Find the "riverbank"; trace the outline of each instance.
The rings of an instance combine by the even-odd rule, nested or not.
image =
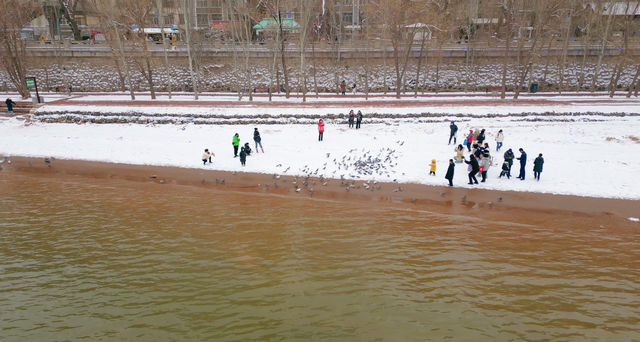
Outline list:
[[[218,192],[230,191],[264,195],[267,206],[269,196],[284,196],[309,200],[344,202],[346,206],[356,203],[370,205],[372,210],[379,206],[391,206],[442,213],[513,222],[536,224],[543,223],[552,216],[556,219],[562,215],[578,226],[580,222],[592,226],[623,228],[637,228],[638,223],[628,219],[640,216],[640,201],[508,191],[502,191],[441,186],[433,186],[409,183],[357,181],[311,177],[307,178],[282,175],[155,166],[150,166],[71,160],[12,157],[4,161],[0,175],[9,173],[40,177],[84,177],[100,181],[114,179],[156,184],[160,186],[187,186],[198,187]]]

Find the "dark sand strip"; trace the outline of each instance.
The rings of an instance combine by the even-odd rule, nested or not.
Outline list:
[[[10,157],[11,163],[3,162],[0,174],[15,173],[38,176],[59,177],[78,176],[97,179],[118,179],[139,182],[156,183],[160,186],[195,186],[220,191],[232,191],[318,200],[343,201],[349,203],[370,205],[373,211],[378,206],[403,208],[428,211],[451,215],[459,215],[531,224],[571,222],[570,226],[581,225],[637,229],[640,224],[628,220],[629,217],[640,217],[640,201],[520,192],[462,188],[401,183],[369,183],[369,189],[365,188],[361,179],[347,189],[340,179],[325,179],[326,185],[317,178],[297,178],[297,187],[293,184],[294,176],[208,170],[202,169],[136,165],[57,159],[46,162],[41,158]]]

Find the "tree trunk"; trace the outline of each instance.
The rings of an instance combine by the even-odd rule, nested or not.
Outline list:
[[[607,21],[603,35],[602,40],[600,52],[598,56],[598,60],[594,72],[591,85],[591,93],[595,92],[596,88],[597,80],[605,50],[606,49],[608,34],[609,36],[609,31],[613,21],[614,17],[613,15],[608,15]],[[610,5],[613,6],[613,3]]]
[[[169,67],[168,56],[166,38],[164,28],[163,0],[157,0],[157,5],[159,13],[158,15],[159,17],[161,30],[162,34],[163,52],[164,57],[165,71],[167,77],[168,83],[167,81],[168,98],[171,99],[172,97],[172,84],[171,86],[172,79],[170,69]]]
[[[187,43],[187,49],[189,66],[190,76],[194,93],[195,100],[198,100],[198,92],[197,83],[194,72],[193,67],[193,61],[192,56],[190,35],[191,28],[189,11],[187,9],[187,1],[182,1],[183,13],[184,18]]]
[[[425,44],[425,34],[426,33],[422,32],[422,37],[419,55],[418,57],[418,61],[416,69],[416,77],[414,89],[414,97],[417,98],[419,85],[419,80],[422,61],[422,57]]]
[[[638,85],[637,83],[638,79],[638,77],[640,74],[640,64],[639,64],[636,69],[633,79],[631,83],[628,91],[626,95],[627,98],[630,98],[634,90],[637,89]]]
[[[120,54],[121,62],[125,67],[125,74],[128,85],[129,83],[130,94],[131,100],[135,100],[135,96],[134,89],[131,79],[130,73],[130,69],[129,65],[126,61],[125,55],[125,51],[118,29],[118,24],[113,24],[115,34],[118,47]]]

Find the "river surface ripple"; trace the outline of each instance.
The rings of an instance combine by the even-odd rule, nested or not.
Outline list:
[[[378,206],[307,200],[244,193],[220,192],[192,187],[70,177],[65,179],[0,174],[0,341],[123,340],[148,341],[182,340],[251,341],[287,340],[372,341],[548,341],[640,341],[640,244],[637,232],[575,224],[563,217],[562,224],[529,225]]]

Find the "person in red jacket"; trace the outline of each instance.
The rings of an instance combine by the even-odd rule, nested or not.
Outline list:
[[[324,129],[325,125],[322,119],[320,119],[318,123],[318,128],[319,136],[318,140],[321,141],[323,141],[323,137]]]
[[[466,140],[466,144],[469,152],[471,151],[471,145],[473,141],[474,136],[473,134],[473,130],[470,130]]]

